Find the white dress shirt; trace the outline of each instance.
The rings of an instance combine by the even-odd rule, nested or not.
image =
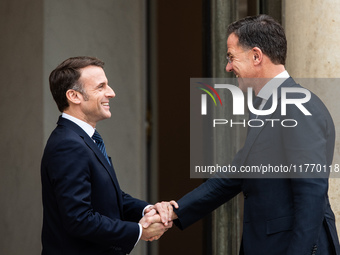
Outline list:
[[[82,128],[89,136],[90,137],[92,137],[95,131],[95,129],[89,124],[77,118],[65,113],[62,113],[62,117],[69,120],[73,122]]]
[[[276,76],[267,83],[264,86],[259,92],[257,96],[258,97],[262,98],[262,101],[259,107],[259,110],[262,110],[264,106],[272,94],[274,90],[277,90],[280,85],[288,78],[290,77],[290,76],[286,70]]]

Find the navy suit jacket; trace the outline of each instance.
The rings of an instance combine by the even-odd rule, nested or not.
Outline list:
[[[43,203],[42,254],[51,255],[72,255],[123,254],[130,253],[138,239],[139,233],[138,222],[142,216],[142,212],[147,203],[132,197],[121,190],[116,177],[114,169],[109,164],[94,142],[78,125],[64,118],[60,117],[56,128],[52,133],[47,143],[41,163],[41,174]]]
[[[180,228],[185,228],[229,200],[240,192],[244,193],[244,211],[242,245],[240,254],[251,255],[303,255],[318,254],[323,255],[340,254],[340,249],[335,224],[335,218],[330,206],[328,198],[328,177],[324,178],[277,178],[273,179],[245,178],[214,178],[210,179],[178,201],[179,209],[175,211],[180,219],[177,223]],[[250,166],[269,165],[273,166],[288,165],[318,164],[328,166],[332,164],[335,138],[335,131],[332,119],[328,111],[319,98],[312,94],[311,99],[303,105],[311,112],[313,116],[306,116],[294,105],[287,105],[287,116],[281,116],[280,92],[278,95],[278,106],[275,112],[269,116],[258,116],[262,119],[294,119],[298,121],[298,125],[293,128],[284,128],[278,121],[273,128],[271,122],[266,122],[262,127],[250,129],[244,146],[237,154],[232,163],[238,170],[242,166]],[[283,83],[280,87],[299,87],[291,77]],[[292,93],[289,98],[300,97],[301,93]],[[271,104],[271,98],[264,107],[268,109]]]

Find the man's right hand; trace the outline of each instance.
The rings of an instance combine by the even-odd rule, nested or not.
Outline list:
[[[161,222],[166,226],[168,225],[168,222],[172,222],[173,220],[178,218],[176,214],[173,210],[173,205],[177,210],[179,207],[176,201],[172,200],[169,202],[160,202],[145,209],[145,212],[148,213],[152,211],[152,210],[156,210],[158,214],[159,214],[161,218]]]
[[[161,218],[159,214],[158,215],[156,211],[157,210],[153,209],[146,213],[139,223],[143,226],[141,227],[143,227],[141,239],[145,241],[152,241],[157,240],[163,235],[165,231],[172,227],[172,222],[169,222],[166,227],[161,221]]]

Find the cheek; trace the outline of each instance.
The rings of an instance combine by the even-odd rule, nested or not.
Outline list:
[[[240,64],[238,62],[234,62],[236,63],[233,63],[233,69],[236,70],[240,70]]]

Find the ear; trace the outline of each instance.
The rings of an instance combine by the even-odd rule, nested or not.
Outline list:
[[[67,90],[66,95],[67,98],[70,103],[76,104],[80,104],[81,102],[82,96],[80,92],[79,94],[79,92],[72,89],[68,89],[70,90]]]
[[[253,59],[254,65],[257,65],[261,63],[263,59],[263,53],[261,49],[257,47],[255,47],[252,49]]]

